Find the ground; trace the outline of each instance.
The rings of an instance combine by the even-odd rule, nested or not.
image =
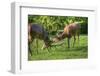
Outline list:
[[[35,45],[35,41],[33,42],[31,46],[32,52],[33,55],[31,56],[28,52],[28,59],[29,61],[36,60],[53,60],[57,59],[55,60],[60,59],[77,59],[88,58],[88,36],[86,35],[81,35],[80,38],[79,45],[78,47],[78,42],[76,37],[76,42],[75,47],[72,46],[73,42],[73,37],[71,40],[71,46],[69,49],[67,43],[67,38],[61,41],[62,43],[63,41],[63,44],[56,46],[54,46],[50,48],[43,50],[41,48],[43,44],[43,41],[42,40],[38,40],[38,49],[37,48],[36,43]],[[60,44],[60,43],[61,42],[57,43]],[[36,51],[38,50],[38,52]]]

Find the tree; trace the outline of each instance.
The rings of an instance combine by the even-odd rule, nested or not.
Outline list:
[[[68,16],[53,16],[39,15],[28,15],[28,22],[30,23],[34,23],[41,24],[48,32],[52,34],[57,32],[57,30],[63,30],[65,26],[71,23],[76,22],[81,22],[81,28],[82,26],[81,31],[82,34],[87,34],[88,22],[88,18],[86,17],[82,17]]]

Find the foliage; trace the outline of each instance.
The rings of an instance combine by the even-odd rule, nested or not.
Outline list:
[[[81,34],[87,34],[88,22],[88,18],[86,17],[82,17],[68,16],[52,16],[38,15],[28,15],[28,22],[31,23],[35,23],[40,24],[47,30],[48,30],[49,33],[54,34],[58,31],[56,30],[63,30],[65,26],[71,23],[76,22],[80,22],[81,24]]]

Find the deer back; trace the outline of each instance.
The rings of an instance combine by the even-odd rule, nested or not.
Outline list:
[[[42,25],[38,24],[31,24],[30,33],[31,37],[34,39],[35,38],[40,39],[44,41],[47,47],[49,45],[49,41],[50,41],[48,33],[46,30],[47,29],[44,29]]]
[[[77,34],[78,30],[79,32],[80,26],[78,23],[71,23],[73,24],[66,25],[64,29],[64,33],[63,31],[64,34],[73,36],[73,35]]]

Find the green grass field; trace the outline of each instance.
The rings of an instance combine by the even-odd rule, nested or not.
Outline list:
[[[38,40],[38,48],[37,48],[35,40],[30,47],[31,47],[32,53],[33,54],[31,57],[29,53],[28,55],[28,59],[29,61],[36,60],[48,60],[63,59],[77,59],[88,58],[88,36],[86,35],[81,35],[80,38],[79,45],[78,47],[78,42],[76,37],[76,43],[74,49],[72,45],[73,45],[73,39],[72,37],[70,43],[71,41],[71,46],[69,49],[67,43],[67,38],[58,43],[59,45],[58,46],[54,46],[50,48],[48,48],[49,50],[46,49],[42,50],[41,48],[43,44],[43,41],[42,40]],[[63,44],[59,44],[62,42],[63,42]],[[38,49],[38,53],[37,51]]]

